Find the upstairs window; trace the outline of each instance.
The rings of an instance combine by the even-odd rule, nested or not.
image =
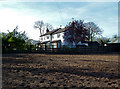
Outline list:
[[[54,39],[54,36],[52,36],[52,39]]]
[[[47,39],[49,39],[49,36],[47,36]]]
[[[60,34],[61,33],[57,34],[57,38],[60,38]]]
[[[40,39],[43,40],[43,38]]]

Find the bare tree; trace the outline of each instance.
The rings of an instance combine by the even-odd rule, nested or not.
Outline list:
[[[47,23],[45,25],[46,29],[50,30],[49,31],[53,30],[53,26],[51,24]]]
[[[97,38],[97,42],[102,46],[103,46],[109,42],[111,42],[110,39],[111,38],[104,37],[100,37],[102,38]]]
[[[44,25],[44,23],[41,19],[41,21],[36,21],[34,25],[34,28],[38,29],[37,28],[40,30],[40,35],[42,35],[42,33],[41,32]]]
[[[86,29],[88,29],[90,33],[90,41],[93,41],[95,37],[95,36],[100,35],[104,32],[93,22],[87,22],[89,23],[85,23]]]

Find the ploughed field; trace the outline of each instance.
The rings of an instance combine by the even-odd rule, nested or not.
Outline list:
[[[2,79],[3,87],[9,88],[7,87],[27,87],[31,88],[48,87],[117,87],[119,86],[118,79],[119,81],[118,74],[118,55],[75,55],[47,54],[3,54],[3,60],[2,58],[3,63],[2,67],[3,71],[3,81]]]

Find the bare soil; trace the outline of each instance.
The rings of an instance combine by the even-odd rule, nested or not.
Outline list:
[[[2,68],[3,78],[2,85],[3,83],[3,88],[14,87],[20,87],[18,88],[26,87],[31,88],[50,87],[72,87],[70,88],[79,87],[83,88],[86,87],[111,87],[115,88],[119,86],[118,79],[119,81],[118,74],[118,55],[75,55],[47,54],[4,54],[2,60],[3,61]]]

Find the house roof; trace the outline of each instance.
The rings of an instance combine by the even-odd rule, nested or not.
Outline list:
[[[112,38],[110,42],[107,43],[119,43],[119,38],[113,38],[113,40]]]
[[[41,37],[47,35],[55,34],[63,32],[67,30],[68,28],[69,27],[65,28],[61,28],[55,29],[44,34],[39,37]]]
[[[111,44],[112,43],[118,43],[118,38],[114,38],[116,39],[112,40]]]
[[[46,42],[37,43],[40,44],[45,44],[51,41],[44,41]]]
[[[54,34],[60,33],[65,31],[69,28],[62,28],[64,29],[60,29],[53,33]]]
[[[62,40],[55,40],[50,43],[53,43],[62,42],[60,41]],[[40,44],[45,44],[51,41],[44,41],[46,42],[37,43]]]
[[[58,30],[59,29],[55,29],[53,30],[48,32],[40,36],[41,37],[46,35],[50,35]]]
[[[62,40],[55,40],[50,43],[53,43],[62,42],[60,41]]]

